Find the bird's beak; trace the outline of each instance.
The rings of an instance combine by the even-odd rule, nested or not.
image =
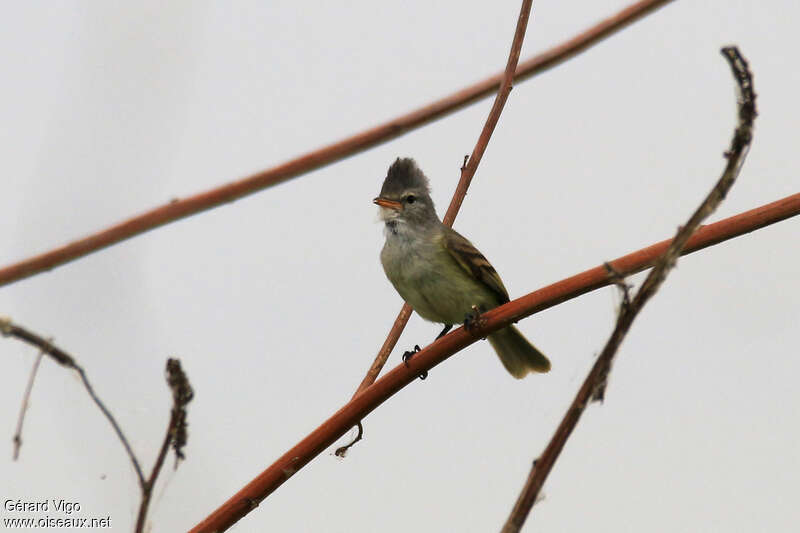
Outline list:
[[[402,209],[402,203],[397,201],[391,200],[381,197],[376,197],[373,202],[381,207],[386,208],[393,209],[398,211]]]

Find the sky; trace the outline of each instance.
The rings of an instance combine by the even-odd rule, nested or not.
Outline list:
[[[0,266],[16,262],[168,201],[251,174],[425,104],[504,68],[519,8],[519,2],[145,2],[19,2],[6,5],[0,35],[0,158],[4,165],[0,203]],[[431,180],[433,198],[441,216],[492,104],[489,99],[353,157],[223,206],[158,229],[43,274],[0,288],[0,313],[48,338],[77,358],[149,472],[166,428],[171,399],[163,377],[167,357],[179,357],[196,393],[189,409],[187,457],[174,472],[169,458],[155,491],[149,519],[152,531],[185,531],[200,521],[351,398],[403,304],[379,266],[383,230],[373,203],[389,165],[397,156],[413,156]],[[711,222],[797,193],[798,68],[797,2],[674,2],[555,69],[516,84],[455,224],[493,263],[513,298],[673,235],[719,177],[735,122],[735,86],[719,48],[736,43],[750,62],[759,99],[754,142],[738,182]],[[591,406],[563,451],[523,531],[790,532],[800,520],[796,481],[800,473],[800,357],[800,250],[796,245],[800,221],[791,219],[684,258],[634,324],[615,362],[604,404]],[[619,296],[607,287],[525,319],[517,325],[553,362],[552,372],[517,381],[507,375],[486,341],[473,344],[400,392],[365,419],[365,438],[342,460],[327,449],[233,528],[238,532],[283,531],[348,532],[499,531],[527,476],[613,328]],[[140,501],[136,478],[124,450],[74,374],[45,360],[34,385],[18,462],[10,459],[18,411],[36,350],[13,339],[0,339],[0,495],[4,501],[77,501],[79,517],[109,517],[114,531],[132,531]],[[535,1],[521,59],[559,43],[627,4],[618,0]],[[388,365],[398,365],[403,350],[430,342],[441,328],[413,315]],[[0,518],[42,515],[1,510]]]

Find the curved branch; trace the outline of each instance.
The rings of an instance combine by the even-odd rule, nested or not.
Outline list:
[[[551,470],[589,403],[594,400],[603,400],[611,366],[618,349],[636,317],[647,302],[656,293],[681,254],[683,248],[700,225],[719,205],[735,182],[749,149],[752,138],[753,124],[756,114],[752,75],[745,60],[736,47],[722,48],[722,53],[731,66],[739,92],[738,123],[734,133],[730,148],[725,154],[727,161],[726,168],[715,185],[689,219],[678,231],[663,254],[657,260],[648,275],[631,301],[623,300],[616,324],[605,346],[596,360],[541,456],[535,461],[524,486],[503,528],[501,533],[518,533],[530,512]],[[619,283],[618,273],[614,272],[615,283]]]
[[[54,345],[50,341],[35,333],[12,322],[9,317],[0,316],[0,335],[13,337],[39,349],[44,354],[50,357],[61,365],[77,371],[88,394],[109,422],[125,449],[133,466],[141,488],[145,486],[145,479],[142,468],[129,442],[115,418],[96,393],[88,379],[85,371],[75,360],[71,355]]]
[[[321,425],[282,456],[193,529],[191,533],[210,533],[227,529],[248,513],[296,472],[333,443],[354,425],[400,389],[414,381],[421,372],[429,370],[455,353],[491,332],[538,312],[596,289],[613,283],[604,264],[540,289],[481,315],[485,320],[482,326],[467,332],[461,327],[436,341],[418,353],[405,364],[400,364],[340,409]],[[700,228],[689,240],[681,253],[685,255],[791,217],[800,214],[800,192],[789,197]],[[673,239],[668,239],[610,262],[611,266],[622,275],[629,275],[649,268],[668,248]]]
[[[155,463],[149,477],[146,478],[139,462],[121,428],[112,414],[99,397],[90,383],[84,369],[66,352],[34,332],[13,323],[9,317],[0,316],[0,335],[15,338],[38,348],[40,352],[36,366],[43,355],[47,355],[60,364],[77,371],[84,386],[91,398],[107,419],[125,448],[139,481],[141,500],[134,532],[139,533],[144,530],[148,511],[155,483],[159,475],[170,444],[176,453],[176,469],[178,460],[183,458],[182,448],[186,443],[186,406],[193,398],[193,391],[178,359],[167,359],[167,382],[173,394],[173,405],[167,431]],[[29,382],[27,396],[33,382]],[[18,434],[21,430],[22,421],[20,420]]]
[[[499,73],[411,112],[339,141],[245,178],[181,199],[175,199],[164,205],[154,208],[85,237],[10,265],[0,268],[0,287],[56,267],[122,241],[164,225],[232,201],[343,159],[349,156],[395,138],[405,133],[460,109],[494,93],[500,85],[503,73]],[[516,80],[524,79],[556,66],[672,0],[643,0],[632,5],[571,39],[521,63],[516,72]]]

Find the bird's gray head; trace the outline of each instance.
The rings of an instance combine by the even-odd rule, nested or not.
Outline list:
[[[379,196],[373,202],[380,206],[380,214],[390,230],[396,231],[401,223],[415,228],[426,227],[439,222],[430,194],[428,180],[412,158],[399,158],[390,166]]]

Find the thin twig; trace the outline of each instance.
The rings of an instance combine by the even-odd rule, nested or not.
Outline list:
[[[498,121],[511,90],[521,49],[524,39],[531,8],[532,0],[523,0],[521,7],[503,77],[492,107],[473,150],[472,155],[465,158],[461,168],[461,176],[442,223],[451,228],[466,195],[467,190],[475,173]],[[353,397],[361,393],[364,389],[372,384],[380,373],[409,319],[411,312],[410,306],[406,303],[401,309],[388,336],[355,393]],[[363,437],[363,426],[359,421],[358,434],[354,440],[336,450],[336,456],[343,457],[349,449]]]
[[[334,454],[338,457],[345,457],[349,449],[361,440],[362,440],[364,431],[363,430],[363,425],[360,420],[356,425],[357,433],[355,437],[347,444],[339,447],[335,450]]]
[[[38,348],[44,353],[63,366],[69,367],[77,371],[89,395],[109,422],[123,445],[133,466],[139,480],[140,486],[144,486],[145,480],[140,464],[121,428],[111,413],[97,395],[91,385],[83,368],[77,364],[74,358],[67,353],[39,335],[13,323],[8,317],[0,317],[0,334],[16,338]]]
[[[609,263],[603,263],[608,273],[609,279],[618,289],[621,295],[620,310],[626,310],[630,305],[631,298],[630,297],[630,290],[633,286],[626,282],[625,277],[620,273]]]
[[[288,451],[191,530],[192,533],[208,533],[226,530],[253,509],[253,502],[260,502],[387,399],[406,385],[414,381],[422,370],[429,370],[453,354],[479,339],[485,332],[493,331],[588,292],[611,284],[605,267],[601,265],[533,292],[481,315],[486,320],[483,328],[472,333],[459,328],[420,351],[406,364],[399,364],[361,394],[350,401]],[[697,231],[687,243],[681,254],[686,255],[800,214],[800,193],[703,227]],[[670,238],[610,262],[621,275],[630,275],[652,266],[670,245]]]
[[[532,5],[532,0],[523,0],[511,48],[501,84],[491,110],[472,153],[462,166],[461,177],[447,211],[442,221],[444,225],[452,227],[456,217],[465,197],[468,188],[491,138],[512,88],[515,75]]]
[[[153,487],[164,461],[172,439],[172,428],[176,421],[176,415],[173,409],[169,419],[168,428],[159,451],[157,458],[150,476],[141,488],[142,496],[134,532],[141,533],[144,529],[147,514],[152,495]]]
[[[52,344],[46,339],[13,323],[9,317],[0,316],[0,334],[17,338],[30,345],[37,347],[44,353],[61,365],[72,368],[76,365],[74,359],[67,353]]]
[[[525,485],[503,529],[502,533],[517,533],[523,525],[547,477],[570,435],[590,401],[603,399],[610,369],[614,357],[633,321],[647,302],[657,291],[701,222],[714,211],[726,196],[738,175],[751,144],[753,123],[756,113],[752,79],[747,63],[735,47],[722,48],[722,54],[730,64],[740,92],[738,111],[738,121],[729,150],[725,154],[727,161],[723,174],[705,199],[685,224],[677,233],[665,252],[659,257],[629,306],[622,308],[614,330],[542,455],[536,460]]]
[[[354,397],[359,394],[376,380],[387,360],[391,352],[394,348],[400,336],[410,317],[412,310],[408,303],[403,305],[388,335],[371,366],[353,396]]]
[[[166,457],[168,450],[171,444],[176,454],[176,469],[179,461],[184,458],[182,449],[186,442],[186,406],[192,399],[194,394],[191,386],[177,359],[167,359],[167,381],[173,393],[173,405],[166,433],[153,468],[150,475],[142,487],[142,498],[135,528],[135,533],[140,533],[144,530],[146,518],[154,487]]]
[[[83,368],[75,363],[74,368],[79,374],[84,386],[91,398],[112,426],[119,439],[123,445],[128,455],[139,479],[141,485],[144,481],[143,472],[137,458],[130,445],[121,428],[109,410],[101,400],[92,387]]]
[[[22,430],[25,416],[29,404],[29,400],[38,370],[40,364],[45,354],[40,350],[34,362],[24,394],[19,413],[17,427],[13,439],[14,446],[13,455],[14,462],[18,459],[20,450],[22,443]]]
[[[505,70],[492,108],[482,129],[471,156],[466,156],[461,168],[461,176],[442,223],[451,228],[462,204],[469,186],[491,137],[512,87],[520,52],[525,35],[532,2],[531,0],[523,0]],[[401,310],[389,335],[367,375],[360,385],[354,396],[358,394],[374,382],[383,366],[391,350],[383,350],[390,338],[394,336],[398,338],[406,324],[411,311],[410,307],[406,303]],[[402,316],[406,316],[405,320],[401,322]],[[396,338],[392,344],[396,344]]]
[[[391,329],[374,360],[352,398],[354,398],[375,382],[395,346],[411,315],[412,309],[407,303],[404,303],[393,324]],[[334,453],[338,457],[345,457],[349,449],[363,438],[363,425],[361,421],[357,422],[357,435],[349,442],[337,448]]]
[[[178,359],[168,359],[166,371],[168,384],[172,392],[173,405],[167,431],[155,463],[149,477],[145,478],[141,466],[121,428],[111,413],[94,391],[83,368],[75,362],[73,357],[40,336],[12,322],[10,318],[0,316],[0,334],[16,338],[39,348],[40,353],[29,381],[14,443],[21,443],[22,420],[35,373],[42,356],[47,355],[63,366],[76,369],[89,395],[110,423],[125,448],[139,480],[142,497],[136,525],[136,533],[143,532],[154,486],[163,465],[167,451],[171,444],[176,456],[176,469],[179,461],[184,458],[183,449],[187,441],[187,415],[186,406],[195,395]]]
[[[248,177],[181,199],[175,199],[164,205],[154,208],[85,237],[10,265],[0,268],[0,286],[8,284],[56,267],[158,227],[230,202],[343,159],[354,154],[390,140],[458,110],[494,93],[501,83],[502,74],[497,74],[477,83],[461,89],[445,97],[406,114]],[[517,80],[525,79],[558,65],[666,4],[672,0],[644,0],[635,3],[565,42],[520,63],[516,76]]]

